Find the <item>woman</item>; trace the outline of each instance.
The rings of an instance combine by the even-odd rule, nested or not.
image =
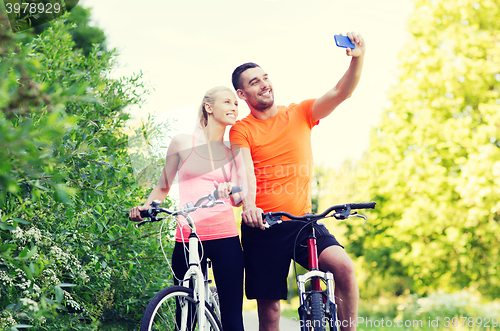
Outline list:
[[[222,143],[226,127],[234,124],[238,115],[238,105],[236,97],[230,89],[225,87],[217,87],[208,91],[205,95],[199,111],[200,125],[194,135],[178,135],[174,137],[168,149],[164,168],[156,186],[143,206],[131,209],[129,215],[132,221],[141,221],[140,211],[148,209],[153,200],[164,200],[169,192],[173,180],[178,173],[180,204],[182,206],[189,202],[195,202],[202,196],[207,194],[217,188],[220,197],[232,201],[226,204],[200,210],[190,215],[196,223],[198,237],[202,242],[204,253],[204,264],[208,258],[212,261],[214,277],[216,282],[220,301],[222,328],[226,330],[243,330],[242,310],[244,258],[239,239],[235,220],[231,204],[236,205],[241,201],[239,194],[228,195],[233,185],[231,178],[235,181],[237,168],[230,149]],[[184,219],[179,220],[175,237],[176,241],[172,258],[172,266],[175,276],[175,283],[179,283],[178,279],[183,277],[188,268],[184,251],[191,230]]]

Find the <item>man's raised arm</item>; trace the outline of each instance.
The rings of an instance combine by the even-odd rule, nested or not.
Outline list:
[[[359,81],[361,75],[366,47],[365,43],[361,35],[353,33],[348,33],[347,35],[351,41],[357,46],[354,49],[346,48],[346,54],[352,57],[349,68],[333,89],[329,90],[326,94],[316,100],[312,108],[312,116],[314,121],[324,118],[330,114],[338,105],[351,96]]]

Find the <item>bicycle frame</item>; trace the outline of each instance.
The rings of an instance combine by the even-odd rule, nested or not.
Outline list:
[[[180,213],[187,220],[189,225],[191,228],[191,233],[188,240],[189,258],[189,268],[185,274],[183,280],[182,284],[185,288],[190,286],[190,281],[193,281],[193,288],[195,299],[197,299],[199,303],[199,307],[205,307],[205,302],[213,302],[211,293],[208,286],[209,281],[208,278],[208,265],[205,275],[202,273],[200,257],[198,251],[199,238],[196,234],[196,227],[190,215],[186,213]],[[189,307],[185,307],[182,309],[181,322],[181,330],[186,330],[187,326]],[[206,322],[206,318],[204,313],[204,309],[198,309],[198,322],[201,330],[205,328]],[[220,313],[218,305],[214,305],[219,315],[220,317]]]

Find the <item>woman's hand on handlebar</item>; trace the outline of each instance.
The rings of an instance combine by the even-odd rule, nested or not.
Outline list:
[[[218,198],[220,199],[224,199],[229,197],[232,189],[234,186],[234,184],[230,182],[228,182],[218,183],[218,182],[214,180],[213,183],[218,192]]]
[[[136,206],[129,211],[129,219],[135,222],[139,222],[143,221],[143,219],[140,215],[140,212],[148,209],[150,207],[144,206]]]

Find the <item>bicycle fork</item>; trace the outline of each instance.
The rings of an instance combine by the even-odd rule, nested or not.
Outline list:
[[[316,292],[323,292],[321,288],[321,279],[326,283],[326,298],[323,298],[323,303],[325,307],[325,313],[333,317],[336,321],[336,312],[335,297],[333,289],[334,289],[334,278],[332,273],[328,271],[326,272],[319,271],[319,261],[316,242],[315,229],[312,227],[307,241],[309,268],[310,271],[302,275],[297,275],[297,281],[299,296],[300,308],[299,314],[305,314],[306,300],[308,294]],[[307,282],[311,282],[311,291],[306,293],[305,285]],[[300,328],[304,331],[309,330],[307,325],[303,324]]]

